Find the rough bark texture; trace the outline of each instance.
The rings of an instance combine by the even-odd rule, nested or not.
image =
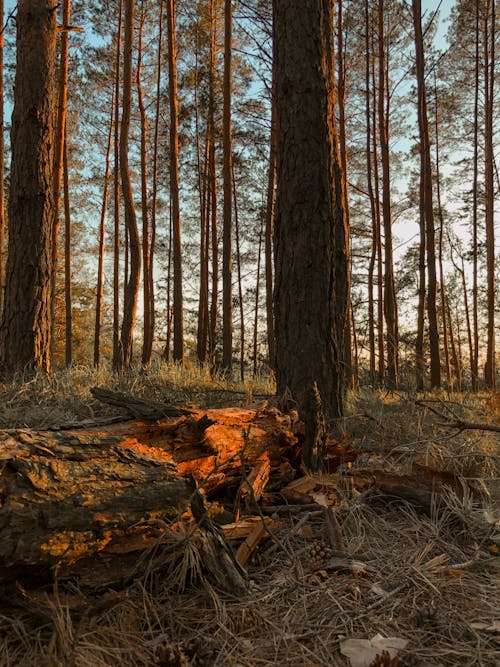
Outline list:
[[[278,467],[283,453],[289,452],[297,440],[289,430],[290,419],[278,413],[234,408],[197,413],[174,422],[170,419],[150,424],[142,422],[124,422],[103,427],[55,432],[39,432],[20,430],[0,432],[1,469],[0,478],[0,526],[2,533],[0,544],[0,580],[5,580],[21,569],[25,575],[31,568],[48,574],[50,568],[56,567],[61,575],[78,572],[79,567],[98,567],[107,562],[109,579],[113,581],[112,559],[144,549],[158,537],[156,522],[171,519],[184,511],[193,494],[193,484],[182,476],[193,474],[208,494],[230,485],[239,486],[243,460],[249,473],[268,451],[270,466]]]
[[[298,5],[290,0],[276,0],[274,6],[277,117],[278,121],[278,158],[276,231],[275,323],[277,348],[276,373],[278,394],[291,399],[298,407],[306,427],[305,459],[308,466],[319,460],[325,431],[320,412],[328,420],[340,417],[343,411],[344,383],[343,354],[344,324],[347,305],[347,275],[346,232],[342,208],[342,184],[335,123],[335,94],[333,78],[333,12],[331,3],[326,0],[309,0]]]
[[[1,344],[1,360],[4,370],[27,367],[50,370],[50,355],[51,239],[51,228],[55,203],[53,191],[54,101],[55,90],[56,0],[22,0],[19,4],[17,19],[17,62],[11,137],[12,151],[11,183],[9,203],[9,219],[11,223],[9,238],[9,251],[6,275],[5,303],[0,334]]]

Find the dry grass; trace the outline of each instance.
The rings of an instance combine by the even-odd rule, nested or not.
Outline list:
[[[499,435],[474,431],[459,433],[437,426],[438,418],[415,404],[414,396],[388,396],[366,392],[353,397],[344,429],[363,451],[356,465],[407,471],[415,461],[458,474],[482,488],[484,501],[480,506],[467,494],[461,499],[449,492],[428,516],[401,501],[390,502],[374,495],[362,496],[344,486],[338,512],[350,557],[367,565],[364,574],[311,567],[309,548],[326,534],[322,512],[298,513],[285,521],[276,539],[265,542],[248,568],[250,588],[245,598],[233,598],[215,589],[202,572],[196,540],[188,534],[173,534],[142,577],[107,606],[102,592],[72,591],[81,602],[73,612],[63,592],[49,591],[46,601],[23,609],[5,606],[0,614],[0,665],[19,667],[67,666],[92,667],[123,665],[326,666],[347,665],[338,648],[345,637],[371,638],[377,633],[409,640],[401,665],[430,666],[479,665],[487,667],[500,664],[500,633],[485,628],[500,620],[500,559],[490,548],[499,540]],[[177,368],[158,368],[150,373],[118,379],[83,369],[2,388],[0,423],[41,428],[111,413],[109,409],[94,402],[88,390],[96,383],[174,403],[242,404],[254,394],[271,392],[270,383],[244,387],[211,380],[208,374],[191,371],[184,374]],[[432,396],[442,405],[452,400],[452,409],[465,418],[494,422],[486,396]],[[308,531],[294,530],[298,522],[309,527]]]

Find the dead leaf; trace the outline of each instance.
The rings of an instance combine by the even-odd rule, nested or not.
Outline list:
[[[340,643],[340,650],[343,655],[348,658],[352,667],[369,667],[376,657],[386,650],[391,659],[396,657],[400,651],[404,649],[408,644],[407,640],[399,638],[385,638],[378,634],[370,640],[364,639],[347,639]]]
[[[491,623],[483,622],[473,622],[470,624],[473,629],[479,630],[483,630],[487,632],[500,633],[500,620],[496,620]]]

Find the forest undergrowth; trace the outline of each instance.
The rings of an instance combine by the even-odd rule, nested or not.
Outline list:
[[[249,593],[234,597],[218,590],[201,569],[198,543],[169,534],[180,546],[159,562],[152,557],[145,574],[123,590],[91,591],[69,583],[35,591],[20,590],[17,601],[3,599],[0,615],[0,666],[215,665],[326,665],[446,665],[498,665],[500,660],[500,617],[498,606],[500,587],[500,455],[499,432],[456,428],[453,423],[500,425],[500,413],[494,396],[483,394],[422,394],[361,389],[349,395],[348,413],[343,422],[344,441],[358,452],[355,462],[342,464],[334,474],[315,476],[317,510],[308,505],[279,516],[279,528],[263,541],[248,565]],[[78,368],[28,380],[20,376],[17,381],[0,387],[0,428],[58,429],[68,424],[84,424],[117,415],[117,410],[96,402],[89,389],[98,385],[175,405],[242,406],[272,396],[273,382],[266,377],[244,384],[211,377],[208,371],[159,365],[148,371],[115,376],[107,372]],[[361,494],[349,482],[349,474],[379,470],[409,475],[420,467],[455,474],[463,485],[463,493],[440,489],[427,513],[411,503],[373,490]],[[342,529],[350,566],[333,569],[320,561],[326,531],[322,503],[333,505]],[[373,658],[365,645],[377,635],[402,640],[398,655]],[[365,644],[353,644],[349,661],[346,640],[363,640]]]

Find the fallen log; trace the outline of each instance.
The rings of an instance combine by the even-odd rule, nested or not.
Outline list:
[[[93,576],[99,563],[106,563],[106,583],[121,572],[116,560],[119,556],[129,567],[139,552],[159,539],[155,521],[168,522],[181,515],[189,505],[193,487],[188,479],[192,474],[209,497],[230,486],[238,487],[242,480],[242,462],[249,473],[266,452],[271,466],[277,470],[287,457],[294,456],[296,438],[289,429],[289,419],[275,411],[259,412],[237,408],[218,410],[193,410],[179,418],[162,418],[151,424],[138,420],[111,424],[100,427],[52,432],[19,430],[0,431],[0,582],[30,569],[36,574],[49,577],[56,567],[61,576],[74,576],[78,572]]]

